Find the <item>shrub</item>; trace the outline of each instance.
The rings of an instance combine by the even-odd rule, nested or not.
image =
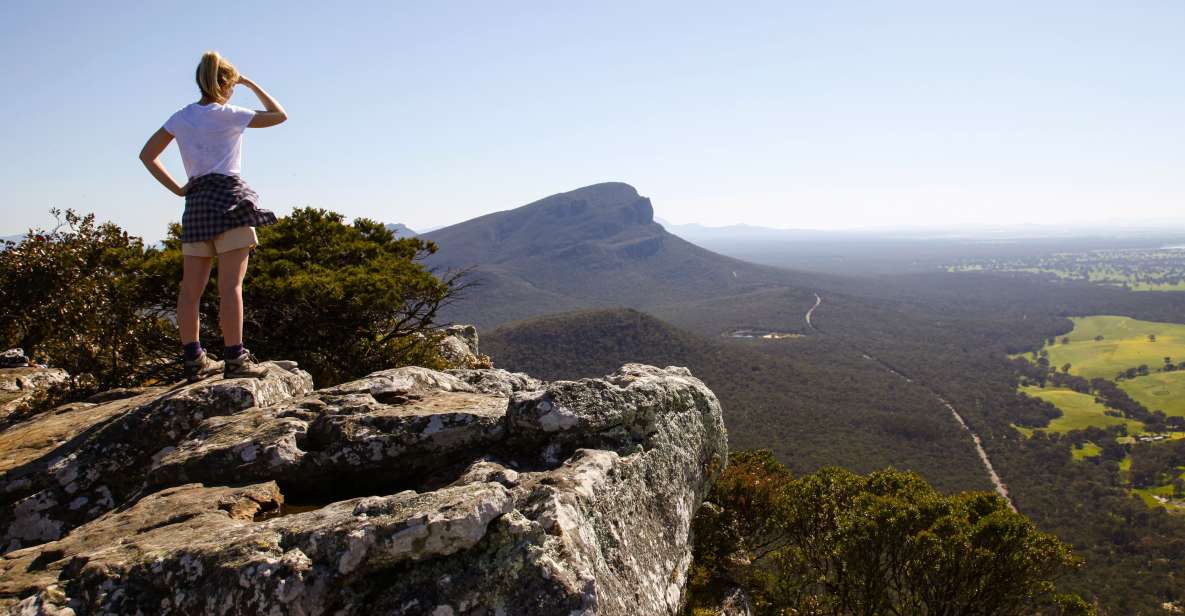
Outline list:
[[[274,225],[258,229],[260,245],[249,266],[243,289],[245,307],[244,336],[246,345],[262,359],[295,359],[322,386],[380,370],[413,363],[430,367],[444,367],[435,350],[435,319],[439,308],[457,299],[465,286],[462,271],[438,277],[419,261],[436,251],[435,244],[416,238],[398,239],[380,223],[361,218],[348,225],[340,214],[314,208],[300,208]],[[178,226],[174,226],[150,267],[155,272],[157,307],[174,304],[182,263]],[[222,338],[218,328],[218,292],[213,283],[204,296],[201,311],[203,339],[220,347]]]
[[[951,613],[998,614],[1089,614],[1093,610],[1078,596],[1056,594],[1053,581],[1060,572],[1077,564],[1068,547],[1050,534],[1039,532],[1027,518],[1010,510],[1003,499],[992,493],[970,492],[948,497],[938,493],[916,474],[889,469],[862,476],[833,466],[795,479],[766,450],[735,453],[694,522],[696,542],[691,581],[692,608],[698,602],[710,604],[721,590],[739,586],[749,593],[759,614],[928,614]]]
[[[76,381],[93,384],[85,389],[117,387],[153,380],[173,368],[168,356],[176,354],[175,334],[166,312],[149,305],[143,265],[153,253],[142,242],[112,223],[96,224],[94,214],[81,216],[72,211],[51,210],[61,223],[53,231],[31,230],[19,244],[8,243],[0,254],[0,340],[5,348],[20,346],[33,358],[67,370],[71,375],[94,377]]]
[[[253,259],[244,286],[246,342],[260,358],[295,359],[322,384],[338,382],[374,371],[413,363],[436,368],[446,367],[437,352],[434,322],[438,309],[460,297],[465,271],[438,277],[419,261],[436,250],[435,244],[414,238],[397,239],[380,224],[363,218],[346,225],[341,215],[321,209],[299,209],[272,226],[260,229],[261,247]],[[52,231],[32,230],[20,244],[8,243],[0,254],[0,342],[6,348],[19,346],[35,358],[83,377],[84,391],[53,395],[54,402],[68,401],[100,389],[174,381],[180,377],[179,344],[173,318],[182,265],[178,226],[173,224],[162,248],[149,247],[113,223],[96,224],[94,215],[52,211],[62,222]],[[203,339],[220,342],[217,288],[212,283],[202,301]]]

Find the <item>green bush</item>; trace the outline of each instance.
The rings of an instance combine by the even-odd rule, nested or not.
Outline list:
[[[691,607],[710,604],[725,589],[739,587],[750,593],[759,614],[1090,614],[1094,611],[1077,596],[1056,594],[1053,580],[1063,571],[1078,564],[1066,546],[1050,534],[1039,532],[1027,518],[1010,510],[1003,499],[992,493],[969,492],[951,496],[940,495],[916,474],[889,469],[862,476],[833,466],[795,479],[767,450],[735,453],[694,522],[695,559],[691,575]]]
[[[300,208],[271,226],[258,229],[260,245],[250,263],[243,290],[245,307],[244,342],[261,359],[293,359],[312,374],[319,387],[384,369],[411,364],[444,368],[435,351],[434,323],[439,308],[457,299],[464,286],[463,271],[436,277],[420,261],[437,250],[435,244],[416,238],[397,239],[378,222],[360,218],[347,225],[340,214],[314,208]],[[173,226],[168,239],[149,267],[154,273],[158,308],[173,304],[181,273],[180,226]],[[213,348],[221,348],[222,337],[218,329],[218,297],[215,273],[201,305],[202,340]]]
[[[167,312],[151,304],[144,264],[152,258],[153,251],[113,223],[96,224],[94,216],[52,210],[61,222],[53,231],[31,230],[19,244],[8,243],[0,253],[0,346],[22,348],[36,361],[45,361],[76,376],[90,375],[82,380],[91,389],[137,384],[157,378],[175,368],[169,360],[177,353],[176,337]]]
[[[437,368],[446,367],[436,351],[434,321],[439,308],[458,298],[465,285],[462,271],[438,277],[419,261],[437,249],[432,243],[415,238],[397,239],[378,222],[360,219],[346,225],[341,214],[306,207],[259,231],[261,246],[253,258],[244,287],[246,344],[262,359],[291,359],[313,374],[319,385],[332,384],[378,370],[411,364]],[[54,231],[31,231],[20,244],[9,243],[0,254],[0,343],[6,348],[20,346],[31,356],[76,375],[88,375],[86,392],[114,387],[170,382],[180,379],[180,345],[173,319],[182,266],[178,226],[173,224],[162,248],[150,247],[112,223],[96,224],[94,214],[81,216],[69,210]],[[202,302],[203,341],[220,351],[222,339],[218,327],[218,291],[212,279]]]

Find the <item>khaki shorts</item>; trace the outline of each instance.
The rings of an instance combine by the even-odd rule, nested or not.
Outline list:
[[[242,226],[228,230],[209,240],[182,244],[182,254],[186,256],[211,257],[234,250],[256,246],[258,241],[255,229],[250,226]]]

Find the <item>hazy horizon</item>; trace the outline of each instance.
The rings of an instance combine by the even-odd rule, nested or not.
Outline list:
[[[846,7],[760,3],[737,10],[684,3],[495,6],[476,2],[392,7],[384,3],[254,6],[235,19],[213,19],[208,7],[21,4],[8,7],[0,48],[12,59],[34,54],[35,60],[12,63],[10,79],[21,91],[3,99],[5,149],[0,159],[5,236],[48,224],[50,207],[92,211],[146,238],[158,239],[184,206],[152,179],[135,157],[146,139],[176,109],[197,99],[192,70],[204,49],[219,49],[285,105],[292,119],[281,127],[250,131],[244,141],[244,176],[278,214],[309,204],[419,229],[444,226],[601,181],[626,181],[651,198],[659,215],[671,222],[819,230],[1056,224],[1177,219],[1184,196],[1185,84],[1173,77],[1185,44],[1176,31],[1185,20],[1185,4],[994,3],[989,7],[957,7],[937,2],[877,3]],[[164,163],[178,179],[185,179],[174,145]],[[232,103],[259,108],[253,95],[240,91]]]

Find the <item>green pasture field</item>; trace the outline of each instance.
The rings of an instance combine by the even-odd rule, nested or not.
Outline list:
[[[1175,416],[1185,416],[1185,371],[1154,373],[1144,376],[1118,382],[1119,387],[1149,410],[1162,410],[1166,415]]]
[[[1155,370],[1163,365],[1165,356],[1176,362],[1185,361],[1185,325],[1144,321],[1121,316],[1091,316],[1087,317],[1071,317],[1075,328],[1064,337],[1070,339],[1070,344],[1063,344],[1060,337],[1051,345],[1046,346],[1051,366],[1059,368],[1067,363],[1071,364],[1070,373],[1089,378],[1101,377],[1113,380],[1119,372],[1143,365]],[[1150,334],[1156,337],[1155,342],[1149,339]],[[1096,336],[1102,336],[1101,340],[1095,341]]]
[[[1062,411],[1063,415],[1051,421],[1048,427],[1041,430],[1063,433],[1092,426],[1105,427],[1115,425],[1126,425],[1129,435],[1143,432],[1144,426],[1141,421],[1105,415],[1106,407],[1096,402],[1093,396],[1062,388],[1022,387],[1020,391],[1028,395],[1042,399],[1055,405]],[[1020,430],[1031,435],[1031,431]]]
[[[1072,456],[1074,460],[1079,461],[1087,458],[1099,456],[1102,452],[1102,448],[1098,445],[1092,442],[1085,442],[1081,448],[1071,447]]]

